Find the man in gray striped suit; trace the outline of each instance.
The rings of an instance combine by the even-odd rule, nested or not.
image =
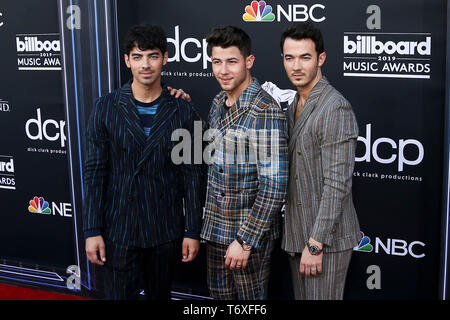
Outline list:
[[[296,98],[289,106],[287,112],[289,132],[289,147],[290,173],[282,242],[282,248],[289,253],[295,299],[342,299],[346,275],[352,252],[360,239],[360,227],[353,203],[351,190],[358,125],[350,103],[322,76],[321,68],[326,58],[321,31],[309,23],[301,23],[287,28],[282,35],[280,43],[284,65],[287,75],[297,90]]]

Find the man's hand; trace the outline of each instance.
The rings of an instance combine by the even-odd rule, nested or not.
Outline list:
[[[225,264],[228,269],[228,266],[231,270],[235,270],[244,269],[246,268],[251,251],[247,251],[243,249],[241,245],[235,240],[229,245],[229,246],[226,252],[226,254],[224,258],[226,259]]]
[[[184,238],[182,245],[182,253],[183,259],[182,257],[182,262],[190,262],[194,260],[198,253],[200,245],[200,241],[195,239],[188,238]]]
[[[311,276],[315,276],[322,273],[322,265],[323,251],[318,255],[312,255],[309,251],[308,246],[305,246],[301,256],[300,264],[299,268],[299,272],[307,277]],[[317,246],[321,249],[323,248],[323,245],[310,237],[309,242]]]
[[[184,100],[188,102],[191,102],[191,98],[189,94],[184,92],[183,89],[175,89],[171,87],[168,86],[167,89],[169,90],[170,94],[176,98],[180,98],[180,97]]]
[[[102,236],[96,236],[92,237],[88,237],[85,244],[87,256],[90,262],[97,265],[103,266],[106,261],[105,246]],[[98,259],[98,255],[97,253],[99,250],[100,258],[101,260]]]

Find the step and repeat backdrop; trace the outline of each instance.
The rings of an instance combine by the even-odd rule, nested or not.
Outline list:
[[[85,153],[84,138],[86,121],[95,99],[129,80],[131,75],[124,65],[120,44],[128,29],[136,23],[159,24],[165,29],[168,39],[169,62],[163,70],[163,82],[189,92],[204,118],[208,113],[211,101],[220,88],[213,76],[205,38],[212,28],[219,25],[236,25],[246,30],[252,39],[256,59],[252,73],[285,108],[287,104],[280,90],[294,90],[284,72],[279,44],[282,29],[295,22],[311,21],[323,31],[327,59],[322,71],[328,79],[352,104],[358,120],[359,130],[353,186],[354,199],[363,234],[361,243],[355,247],[347,279],[345,299],[436,299],[440,297],[441,246],[445,110],[447,0],[388,0],[242,1],[124,1],[21,1],[21,5],[8,0],[0,3],[0,40],[2,56],[0,63],[0,201],[5,205],[0,214],[0,281],[31,285],[93,297],[102,297],[101,274],[86,262],[80,222],[82,197],[82,170]],[[207,299],[205,249],[203,244],[200,254],[193,263],[180,266],[173,293],[176,298]],[[293,299],[286,254],[277,248],[273,258],[269,295],[271,299]]]
[[[74,243],[74,230],[67,159],[66,124],[62,91],[61,63],[61,51],[56,1],[33,1],[1,1],[0,6],[0,137],[0,200],[3,208],[0,213],[0,281],[15,282],[19,284],[39,286],[53,290],[67,290],[66,283],[72,273],[66,271],[70,265],[78,265],[76,250]]]

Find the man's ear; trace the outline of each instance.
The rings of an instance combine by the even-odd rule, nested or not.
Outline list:
[[[163,56],[163,65],[166,65],[168,60],[168,51],[166,51]]]
[[[250,70],[252,67],[254,63],[255,59],[254,55],[249,55],[246,59],[246,66],[247,70]]]
[[[319,67],[321,67],[324,63],[326,59],[326,52],[323,52],[319,55],[318,62]]]
[[[124,61],[127,67],[130,68],[130,65],[129,58],[128,54],[124,54]]]

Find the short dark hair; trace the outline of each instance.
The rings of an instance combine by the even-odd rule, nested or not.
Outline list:
[[[167,39],[164,31],[161,27],[152,25],[148,25],[140,24],[132,27],[127,33],[124,39],[123,47],[125,54],[129,55],[133,48],[137,47],[142,51],[150,49],[159,49],[163,55],[167,50]]]
[[[244,58],[248,57],[251,53],[251,40],[247,33],[243,30],[237,27],[233,26],[221,26],[213,29],[207,37],[206,40],[208,44],[208,49],[210,53],[213,47],[217,46],[223,48],[227,48],[233,46],[238,47],[240,51]]]
[[[315,48],[318,55],[324,52],[324,43],[322,34],[320,29],[316,28],[312,23],[308,22],[301,22],[303,23],[298,23],[290,26],[286,28],[283,32],[281,37],[280,44],[281,51],[283,54],[283,48],[286,38],[290,38],[295,40],[310,39],[315,43]]]

